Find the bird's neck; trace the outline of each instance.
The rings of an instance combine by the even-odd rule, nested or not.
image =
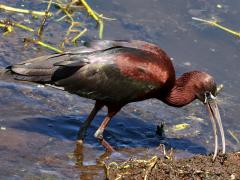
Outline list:
[[[175,85],[173,87],[161,100],[165,103],[171,106],[177,107],[181,107],[186,105],[190,103],[194,100],[196,99],[196,93],[194,87],[194,81],[196,81],[196,79],[191,76],[191,73],[185,73],[175,81]]]

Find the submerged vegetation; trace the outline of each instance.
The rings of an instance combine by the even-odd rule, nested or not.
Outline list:
[[[81,22],[79,17],[86,12],[86,16],[90,16],[92,20],[96,22],[99,28],[98,33],[98,37],[101,39],[103,36],[104,24],[104,20],[115,20],[113,19],[104,17],[103,14],[99,14],[90,7],[86,0],[71,0],[67,1],[63,0],[58,0],[54,1],[51,0],[47,1],[42,1],[42,3],[47,4],[47,9],[39,11],[31,9],[23,9],[9,6],[4,4],[0,4],[0,10],[5,10],[6,13],[10,13],[14,14],[16,13],[27,14],[35,17],[35,19],[40,21],[39,27],[30,27],[21,23],[15,21],[11,19],[0,19],[0,27],[3,31],[3,35],[6,36],[15,31],[15,29],[19,28],[25,31],[32,33],[32,37],[24,39],[25,44],[33,43],[42,46],[59,53],[63,52],[65,44],[72,44],[76,45],[79,38],[80,38],[89,31],[85,23]],[[66,23],[67,21],[68,26],[65,31],[65,35],[59,44],[58,48],[54,47],[51,45],[44,42],[43,35],[47,23],[47,21],[61,23]]]
[[[192,17],[193,20],[202,22],[214,27],[216,27],[226,32],[238,37],[239,39],[240,37],[240,32],[235,31],[231,29],[219,24],[217,21],[213,20],[207,20],[195,17]]]

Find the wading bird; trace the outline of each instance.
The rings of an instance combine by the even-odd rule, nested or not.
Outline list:
[[[152,98],[156,98],[170,106],[181,107],[190,103],[197,98],[206,105],[212,123],[215,141],[215,149],[213,159],[215,159],[218,149],[218,134],[217,130],[219,127],[222,141],[222,150],[225,154],[225,137],[217,104],[215,100],[217,88],[213,77],[204,72],[198,71],[187,72],[178,78],[175,77],[175,71],[172,62],[166,53],[156,45],[142,41],[135,40],[127,41],[100,40],[98,41],[92,41],[82,46],[60,54],[56,54],[39,57],[18,63],[8,67],[7,74],[13,75],[15,79],[53,85],[64,88],[64,90],[97,101],[90,114],[81,126],[78,133],[78,142],[83,142],[87,130],[98,111],[104,106],[108,108],[108,113],[94,135],[109,152],[115,151],[110,144],[104,139],[103,134],[104,130],[114,115],[125,105],[131,102],[141,101]]]

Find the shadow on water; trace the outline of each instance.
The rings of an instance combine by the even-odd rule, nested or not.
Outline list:
[[[165,144],[166,148],[172,148],[176,150],[188,151],[193,154],[206,154],[207,152],[206,148],[198,143],[194,143],[194,142],[187,138],[173,138],[161,137],[156,134],[156,126],[150,122],[144,122],[139,119],[131,118],[121,116],[117,116],[112,119],[109,125],[104,132],[104,136],[106,139],[113,147],[122,149],[131,147],[132,148],[152,148],[157,147],[161,144]],[[42,117],[36,117],[20,119],[18,120],[20,121],[8,127],[15,128],[21,130],[33,132],[49,136],[50,137],[75,141],[78,130],[82,123],[88,116],[67,115],[69,116]],[[98,127],[103,120],[104,116],[97,116],[92,124],[89,128],[86,136],[85,143],[88,144],[92,144],[93,148],[103,149],[102,147],[93,136]]]

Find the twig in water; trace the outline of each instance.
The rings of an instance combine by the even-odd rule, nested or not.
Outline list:
[[[102,39],[103,35],[104,24],[103,21],[102,17],[100,16],[96,13],[91,8],[85,0],[79,0],[83,5],[90,16],[96,21],[97,21],[97,22],[99,26],[99,38]]]
[[[79,38],[87,32],[87,28],[86,28],[82,31],[78,34],[78,35],[73,38],[71,42],[76,43],[77,39]]]
[[[45,16],[45,12],[37,11],[30,10],[17,8],[12,7],[2,4],[0,4],[0,9],[2,9],[6,11],[21,13],[32,14],[34,16]],[[51,16],[54,14],[50,13],[47,15]]]
[[[240,140],[238,139],[234,132],[229,129],[227,130],[228,132],[237,143],[240,144]]]
[[[237,32],[221,25],[216,22],[217,21],[205,20],[200,18],[194,17],[192,17],[192,19],[198,21],[206,23],[212,26],[216,27],[225,31],[236,36],[240,38],[240,32]]]
[[[6,34],[10,33],[14,31],[14,26],[28,31],[33,32],[34,32],[34,29],[31,28],[27,26],[23,25],[19,23],[8,20],[0,20],[0,27],[3,28],[4,28],[5,33],[4,31],[3,35],[8,35]]]
[[[48,17],[49,12],[51,7],[52,1],[53,0],[49,0],[48,6],[45,12],[45,15],[38,30],[38,36],[39,40],[41,40],[44,27],[45,24]]]
[[[63,51],[50,45],[43,42],[39,40],[31,39],[29,39],[25,38],[24,41],[26,43],[30,43],[28,42],[32,43],[37,44],[41,46],[45,47],[58,53],[63,53]]]

